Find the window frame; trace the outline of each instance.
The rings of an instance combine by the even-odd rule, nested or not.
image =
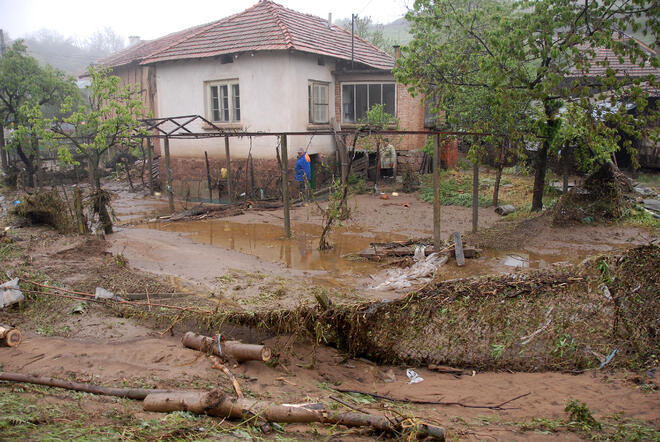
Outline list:
[[[219,125],[233,125],[240,124],[242,116],[241,111],[240,97],[241,93],[240,83],[238,78],[230,78],[232,79],[213,80],[204,82],[205,100],[205,114],[207,118],[211,123]],[[217,87],[218,112],[220,117],[219,121],[215,119],[214,99],[213,88]],[[226,102],[227,106],[226,111],[222,104],[223,98],[219,95],[222,87],[226,87],[227,91]],[[224,112],[228,113],[228,119],[224,119]],[[235,87],[238,87],[238,96],[235,95]],[[238,98],[238,103],[235,102]]]
[[[369,104],[370,100],[370,92],[371,86],[378,85],[380,86],[380,102],[373,104],[383,104],[383,85],[392,85],[394,88],[394,112],[393,117],[396,118],[397,116],[398,101],[397,96],[397,85],[395,81],[348,81],[344,82],[340,82],[339,92],[341,105],[340,106],[340,110],[341,124],[354,125],[359,124],[357,105],[357,91],[354,86],[363,85],[366,87],[366,93],[365,102],[367,106],[364,112],[365,114],[370,108]],[[344,86],[353,86],[353,111],[354,121],[349,121],[345,120],[344,115]]]
[[[314,80],[308,80],[308,124],[313,125],[326,125],[330,123],[330,82]],[[326,91],[325,96],[325,103],[318,103],[314,102],[314,86],[324,86]],[[315,116],[315,106],[322,106],[325,105],[325,114],[326,118],[325,121],[316,121]]]

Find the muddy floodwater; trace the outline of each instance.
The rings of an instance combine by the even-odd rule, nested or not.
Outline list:
[[[321,228],[318,224],[296,223],[292,226],[292,239],[285,239],[283,226],[267,223],[243,223],[217,219],[213,220],[200,220],[169,223],[154,222],[144,224],[139,227],[185,234],[194,242],[259,257],[264,260],[298,270],[322,271],[334,284],[355,286],[358,279],[366,278],[372,282],[361,284],[363,288],[373,288],[386,278],[385,270],[380,263],[356,259],[352,255],[370,246],[370,242],[385,242],[409,239],[405,235],[370,231],[360,226],[342,227],[332,231],[331,241],[334,246],[331,250],[322,252],[317,249]],[[545,249],[505,251],[497,250],[484,250],[478,259],[469,259],[464,267],[458,267],[452,259],[438,270],[436,278],[449,279],[489,274],[514,272],[523,269],[543,269],[557,263],[577,263],[596,251],[591,248],[572,250],[557,247]],[[602,251],[609,250],[622,244],[601,245]]]
[[[339,229],[331,234],[332,250],[320,252],[318,248],[321,226],[312,224],[297,223],[292,226],[292,239],[284,239],[284,229],[280,226],[265,223],[253,224],[240,223],[223,220],[202,220],[171,223],[147,223],[139,227],[187,234],[192,241],[232,250],[259,257],[270,262],[279,263],[286,267],[301,270],[322,270],[334,275],[367,276],[380,270],[376,263],[353,259],[349,256],[367,247],[372,242],[386,242],[408,239],[404,236],[392,233],[367,232],[357,227]]]

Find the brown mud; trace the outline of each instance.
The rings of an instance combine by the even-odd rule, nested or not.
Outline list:
[[[277,352],[277,364],[244,363],[233,369],[245,392],[280,403],[322,401],[329,407],[340,407],[329,395],[341,397],[358,407],[382,413],[392,409],[445,427],[452,438],[462,440],[577,440],[586,436],[561,426],[551,431],[533,419],[563,420],[568,399],[584,401],[598,419],[608,419],[620,412],[627,419],[641,419],[660,429],[659,394],[640,387],[654,380],[621,368],[625,349],[603,370],[592,369],[578,375],[558,373],[512,373],[507,370],[530,367],[510,363],[518,357],[513,345],[521,336],[491,336],[499,331],[514,330],[528,336],[543,325],[549,306],[554,306],[551,325],[531,342],[550,361],[568,359],[552,351],[564,333],[574,335],[590,320],[571,316],[578,300],[561,305],[577,285],[590,287],[581,305],[601,304],[604,298],[595,281],[560,281],[502,300],[497,296],[521,284],[517,276],[460,282],[440,280],[498,272],[528,274],[530,267],[567,274],[564,267],[552,268],[556,262],[579,263],[589,255],[615,251],[648,242],[644,230],[613,225],[556,228],[544,217],[509,228],[484,209],[483,226],[495,226],[471,243],[494,246],[461,270],[450,261],[433,284],[417,290],[420,303],[405,316],[400,315],[414,297],[370,290],[382,270],[378,264],[344,260],[343,256],[371,241],[427,236],[431,230],[429,205],[408,194],[391,204],[369,196],[358,196],[352,213],[357,219],[344,225],[333,238],[338,247],[330,255],[311,253],[304,259],[300,244],[310,250],[321,219],[313,205],[293,210],[294,239],[287,241],[277,237],[282,220],[280,211],[251,212],[224,220],[121,227],[105,241],[58,235],[47,229],[12,229],[23,251],[6,263],[2,283],[9,274],[44,278],[48,282],[91,293],[98,285],[128,297],[142,295],[146,286],[156,301],[215,310],[256,317],[270,310],[301,308],[317,309],[314,295],[326,293],[335,303],[357,305],[368,300],[379,302],[365,305],[360,315],[343,317],[344,324],[365,319],[372,327],[372,335],[359,336],[349,345],[335,342],[329,329],[298,323],[296,329],[307,329],[301,336],[275,335],[275,327],[246,328],[229,324],[226,317],[218,322],[163,311],[112,307],[87,303],[82,314],[70,313],[80,302],[30,292],[23,308],[0,311],[0,321],[20,326],[25,340],[18,348],[0,348],[1,369],[115,386],[194,389],[221,388],[231,393],[231,384],[205,357],[180,345],[180,336],[187,330],[210,332],[221,329],[229,337],[271,345]],[[425,363],[433,360],[418,353],[426,337],[444,334],[446,323],[432,321],[433,330],[419,326],[415,335],[383,334],[395,322],[410,326],[425,318],[438,319],[444,303],[450,306],[445,313],[455,313],[453,328],[461,333],[448,337],[447,348],[463,348],[492,359],[482,364],[463,358],[432,359],[463,365],[467,373],[459,378],[416,367],[424,382],[408,385],[403,361]],[[162,419],[162,415],[142,412],[140,403],[118,403],[102,398],[68,399],[55,389],[41,396],[50,406],[67,403],[83,416],[93,412],[99,426],[111,423],[105,411],[121,406],[140,419]],[[124,223],[153,219],[167,212],[166,202],[128,194],[115,204],[115,211]],[[447,405],[423,405],[373,400],[338,393],[331,388],[356,390],[404,399],[455,402],[465,405],[494,405],[530,392],[501,410]],[[619,322],[620,341],[592,342],[591,351],[603,355],[621,342],[647,343],[626,339],[626,325],[650,322],[623,303],[626,321]],[[470,229],[469,208],[443,208],[443,236]],[[335,429],[289,424],[283,436],[310,439],[331,436]],[[618,258],[606,258],[614,280],[612,294],[632,292],[639,283],[618,278]],[[583,364],[545,366],[561,370],[598,365],[598,358],[580,342],[574,351]],[[606,312],[583,311],[609,326],[617,306],[606,303]],[[387,355],[409,353],[394,365],[379,365],[356,356],[362,354],[387,362]],[[500,327],[513,310],[525,313],[523,323]],[[367,431],[342,432],[345,440],[377,437]],[[488,284],[500,291],[484,300],[473,294]],[[579,277],[598,278],[603,276],[593,264]],[[18,391],[9,383],[0,383],[0,392]],[[327,341],[348,352],[317,344]],[[654,296],[644,288],[634,294]],[[462,294],[466,295],[448,299],[445,294]],[[530,278],[525,288],[540,281]],[[454,311],[462,301],[466,309]],[[504,371],[481,372],[498,367]],[[539,368],[547,361],[536,359]],[[380,306],[369,313],[369,305]]]

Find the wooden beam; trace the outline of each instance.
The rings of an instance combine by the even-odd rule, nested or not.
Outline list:
[[[281,138],[282,165],[281,176],[281,186],[284,211],[284,220],[285,236],[287,239],[291,238],[290,216],[289,209],[290,201],[288,184],[288,162],[287,139],[287,135],[282,135]]]

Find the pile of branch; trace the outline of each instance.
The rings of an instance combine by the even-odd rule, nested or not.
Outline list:
[[[239,215],[244,213],[245,205],[242,204],[207,206],[200,204],[189,209],[167,217],[160,217],[163,219],[170,221],[193,220],[205,219],[210,217],[217,218],[229,217]]]
[[[424,246],[424,251],[425,257],[436,252],[433,246],[428,239],[415,239],[404,241],[396,241],[384,243],[370,243],[370,247],[358,252],[357,256],[375,261],[381,261],[387,258],[413,257],[418,246]],[[463,246],[463,254],[465,258],[476,258],[482,250],[469,246]],[[437,252],[441,254],[447,254],[453,257],[456,249],[455,244],[450,244]]]

